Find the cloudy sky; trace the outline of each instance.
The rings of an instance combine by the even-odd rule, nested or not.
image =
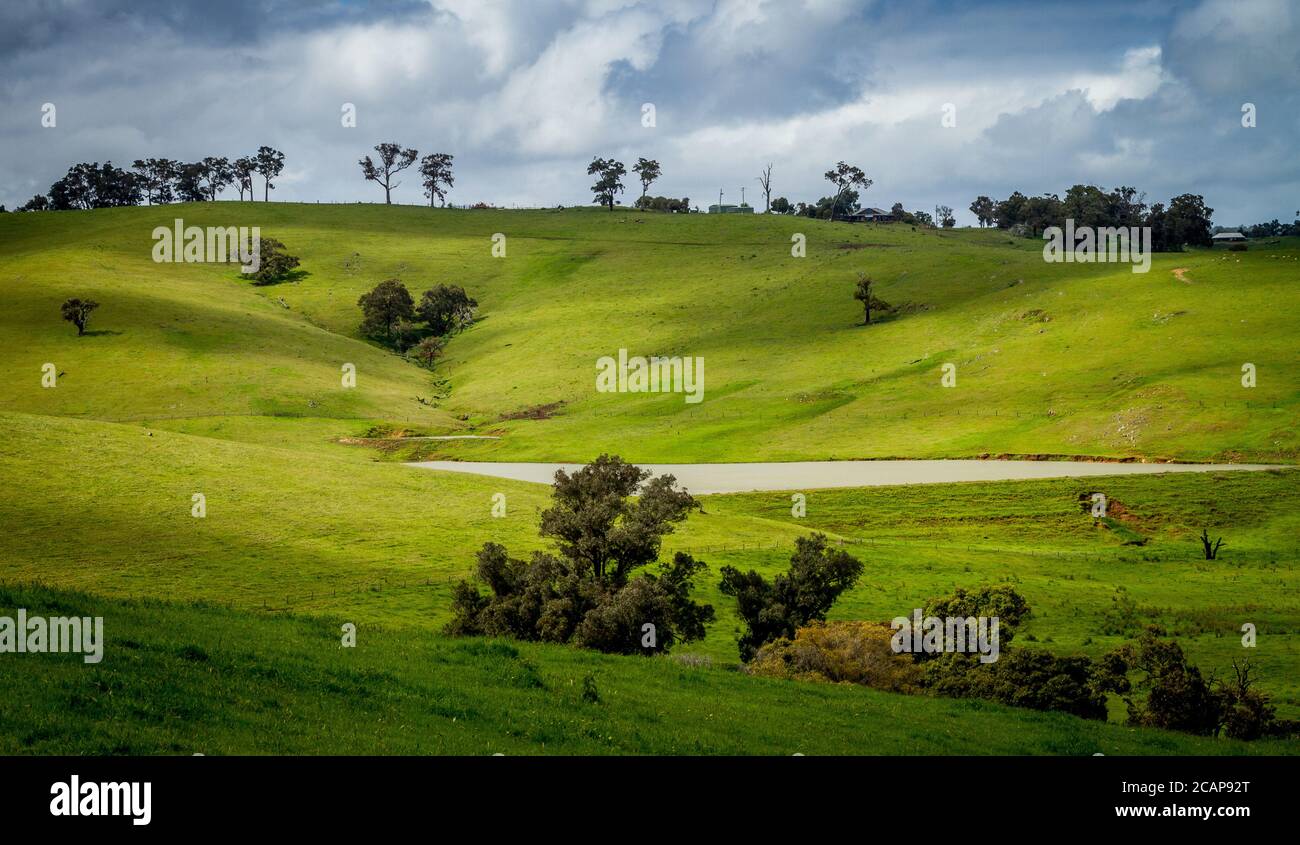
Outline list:
[[[279,0],[167,3],[150,0],[5,0],[0,7],[0,202],[11,208],[47,188],[72,162],[246,155],[265,143],[284,151],[287,166],[272,197],[285,201],[382,201],[382,190],[361,178],[356,160],[380,140],[456,155],[455,204],[567,205],[591,202],[586,165],[593,156],[659,159],[665,175],[651,191],[706,205],[724,189],[728,201],[761,201],[756,176],[771,161],[775,194],[809,202],[829,192],[821,173],[841,158],[862,167],[874,181],[864,204],[925,209],[951,204],[962,224],[974,222],[966,206],[978,194],[1062,192],[1073,182],[1138,186],[1153,201],[1186,191],[1203,194],[1220,224],[1294,218],[1300,202],[1300,4],[1291,0],[1097,0],[1085,3],[870,2],[863,0],[387,0],[369,3]],[[418,179],[409,172],[394,201],[424,202]],[[357,126],[342,127],[342,104],[355,103]],[[56,107],[56,127],[41,127],[45,103]],[[1256,127],[1241,126],[1245,103],[1255,105]],[[654,126],[642,125],[645,103],[654,104]],[[957,125],[942,125],[948,103]]]

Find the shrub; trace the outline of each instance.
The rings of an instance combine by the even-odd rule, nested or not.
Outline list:
[[[909,654],[894,653],[891,644],[891,629],[889,624],[857,621],[825,622],[817,621],[798,629],[793,640],[784,638],[763,645],[748,666],[748,672],[762,676],[856,684],[893,692],[916,693],[921,691],[922,671]]]
[[[400,320],[393,327],[388,337],[388,345],[395,350],[403,353],[415,346],[424,338],[424,332],[418,324],[404,320]]]
[[[636,209],[646,211],[657,211],[671,213],[689,213],[690,209],[689,197],[680,199],[660,196],[641,196],[634,203]]]
[[[584,676],[582,684],[582,700],[586,703],[600,703],[600,696],[594,676],[589,673]]]
[[[777,575],[771,583],[753,569],[745,574],[730,566],[722,567],[721,593],[736,597],[738,614],[747,628],[738,641],[741,659],[747,663],[762,645],[782,637],[793,638],[799,628],[811,622],[822,620],[840,594],[855,585],[862,572],[864,564],[841,550],[829,548],[825,535],[815,533],[809,537],[798,538],[788,573]]]
[[[708,567],[681,552],[656,572],[631,575],[657,559],[662,537],[697,504],[692,497],[675,489],[671,475],[648,480],[651,473],[604,454],[575,474],[558,471],[553,489],[554,505],[542,514],[541,535],[555,539],[559,555],[535,551],[528,562],[510,557],[505,547],[488,541],[477,555],[476,580],[492,591],[488,597],[480,593],[477,584],[461,581],[453,591],[452,619],[445,631],[457,635],[481,634],[553,642],[572,642],[583,647],[620,654],[667,652],[675,643],[702,638],[715,613],[711,606],[695,603],[690,597],[695,576]]]
[[[1066,712],[1084,718],[1105,720],[1107,715],[1106,694],[1112,687],[1113,678],[1104,662],[1096,663],[1086,656],[1059,656],[1043,650],[1018,648],[1003,651],[996,662],[984,664],[971,654],[943,654],[925,664],[925,686],[934,694],[958,698],[972,697],[1035,710]]]
[[[1147,694],[1143,702],[1130,697],[1125,699],[1131,724],[1177,730],[1200,735],[1213,735],[1218,733],[1225,715],[1223,698],[1216,693],[1197,667],[1188,662],[1183,651],[1176,641],[1159,639],[1155,630],[1148,628],[1135,644],[1129,644],[1116,651],[1114,655],[1124,661],[1127,669],[1137,670],[1144,675],[1133,688]]]
[[[960,587],[951,595],[930,600],[925,607],[925,616],[945,617],[996,617],[999,621],[999,642],[1003,645],[1009,644],[1014,637],[1015,630],[1021,622],[1032,614],[1027,601],[1009,585],[983,586],[971,593]]]
[[[254,285],[263,286],[280,282],[287,278],[300,263],[297,257],[288,254],[285,245],[276,239],[267,237],[259,240],[260,263],[257,271],[251,274],[245,273],[244,278],[253,280]],[[236,257],[231,260],[242,260]]]
[[[442,338],[435,336],[426,336],[408,350],[407,357],[414,362],[428,369],[433,369],[436,361],[442,354],[446,343]]]

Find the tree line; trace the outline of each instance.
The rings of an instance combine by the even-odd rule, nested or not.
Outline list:
[[[1281,223],[1276,217],[1271,221],[1256,224],[1233,227],[1215,226],[1215,232],[1226,231],[1238,231],[1248,238],[1258,238],[1290,236],[1300,236],[1300,212],[1298,212],[1296,221],[1289,224]]]
[[[262,145],[254,155],[233,159],[211,156],[189,163],[163,158],[136,159],[129,170],[114,166],[112,161],[76,164],[43,195],[39,193],[17,211],[67,210],[214,200],[226,187],[236,187],[240,200],[255,200],[255,177],[261,176],[264,202],[284,166],[284,153]],[[1094,185],[1075,184],[1061,198],[1052,192],[1030,197],[1017,190],[1002,201],[981,194],[969,206],[982,228],[992,226],[1026,237],[1039,237],[1045,229],[1072,219],[1077,227],[1151,227],[1154,251],[1178,251],[1185,245],[1211,245],[1213,211],[1200,195],[1187,193],[1148,206],[1136,187],[1122,186],[1106,191]],[[419,162],[418,172],[431,208],[436,201],[445,206],[447,191],[454,186],[453,154],[432,153],[420,158],[416,149],[384,141],[358,161],[363,178],[383,187],[386,204],[391,204],[393,191],[401,185],[396,176]],[[874,183],[860,167],[840,160],[823,175],[835,190],[813,203],[792,203],[784,196],[773,197],[773,165],[768,163],[757,178],[765,200],[765,213],[790,214],[834,221],[855,213],[862,195]],[[642,189],[634,207],[640,210],[684,213],[692,211],[689,198],[649,196],[649,189],[663,174],[659,161],[642,157],[631,167]],[[597,179],[591,187],[594,202],[612,211],[626,187],[623,180],[629,171],[617,158],[594,157],[586,171]],[[889,214],[900,223],[950,228],[957,224],[951,207],[937,204],[932,215],[923,211],[906,212],[901,203],[894,203]],[[1300,224],[1282,224],[1275,220],[1242,229],[1249,238],[1300,234]]]
[[[1005,200],[997,201],[982,195],[971,202],[970,210],[977,218],[981,227],[992,226],[1026,237],[1039,237],[1049,227],[1064,227],[1066,219],[1072,219],[1076,227],[1113,228],[1150,227],[1152,231],[1152,248],[1157,252],[1180,251],[1184,245],[1211,246],[1213,209],[1206,206],[1201,195],[1186,193],[1173,197],[1168,204],[1158,202],[1147,206],[1144,194],[1129,186],[1121,186],[1108,191],[1092,185],[1076,184],[1067,190],[1063,198],[1051,193],[1030,197],[1016,190]]]
[[[115,166],[112,161],[74,164],[44,195],[37,194],[17,211],[71,210],[190,202],[213,201],[222,190],[233,185],[238,190],[240,199],[255,200],[254,177],[261,176],[265,202],[269,200],[269,193],[275,186],[273,181],[283,171],[285,154],[268,146],[260,146],[256,154],[233,159],[210,156],[196,162],[186,162],[165,158],[136,159],[128,170]]]

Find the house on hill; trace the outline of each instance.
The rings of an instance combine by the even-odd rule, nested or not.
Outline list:
[[[1212,236],[1212,244],[1217,245],[1221,243],[1243,243],[1248,239],[1240,232],[1222,232]]]
[[[845,218],[849,222],[874,222],[878,223],[895,222],[897,218],[890,212],[882,209],[871,207],[862,207],[853,212]]]
[[[708,213],[712,214],[725,213],[732,213],[751,214],[755,212],[752,207],[746,203],[741,203],[740,205],[728,204],[711,204],[708,208]]]

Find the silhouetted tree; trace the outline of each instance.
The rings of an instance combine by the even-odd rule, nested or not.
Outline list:
[[[623,163],[612,159],[595,158],[588,167],[587,174],[598,176],[598,180],[591,189],[595,197],[594,201],[606,206],[610,212],[614,207],[616,194],[624,192],[624,186],[620,178],[627,173]]]
[[[264,145],[259,147],[254,159],[256,172],[264,177],[264,201],[269,201],[269,190],[275,187],[272,181],[282,172],[284,165],[284,153]]]
[[[150,204],[165,204],[174,201],[173,185],[178,175],[178,165],[176,161],[164,158],[150,158],[134,161],[132,166],[137,172],[138,180],[146,201]]]
[[[835,213],[841,198],[847,191],[859,188],[863,191],[867,190],[873,183],[860,168],[841,161],[832,169],[827,171],[823,176],[837,188],[831,206],[830,220],[835,220]]]
[[[977,217],[980,227],[983,228],[993,223],[995,214],[995,204],[992,199],[983,195],[979,195],[970,205],[969,210]]]
[[[232,165],[226,157],[209,157],[204,158],[200,163],[201,167],[200,181],[206,182],[208,200],[215,201],[218,193],[231,183],[234,177]]]
[[[208,191],[204,184],[206,176],[206,169],[202,162],[178,164],[174,186],[177,198],[183,202],[201,202],[209,200]]]
[[[644,158],[639,158],[637,163],[633,167],[633,171],[637,173],[643,189],[641,197],[645,197],[649,187],[653,182],[657,180],[661,174],[660,164],[655,160],[651,160]]]
[[[233,182],[239,192],[240,199],[242,202],[246,191],[251,202],[254,198],[253,189],[253,175],[257,170],[257,161],[251,157],[245,156],[237,159],[231,164]]]
[[[57,210],[87,209],[138,205],[142,195],[139,179],[137,175],[116,167],[110,161],[103,163],[79,163],[70,167],[66,175],[52,185],[49,192],[50,207]]]
[[[436,153],[424,156],[421,160],[420,169],[426,194],[430,199],[431,208],[435,197],[445,206],[445,191],[454,185],[453,166],[453,155],[446,153]]]
[[[386,197],[386,204],[391,204],[391,190],[401,185],[392,181],[394,176],[414,163],[418,155],[418,150],[411,148],[404,148],[397,143],[383,142],[374,147],[380,158],[377,166],[368,154],[359,161],[364,178],[375,182],[384,188]]]
[[[772,165],[770,162],[764,169],[758,178],[765,197],[765,213],[770,213],[772,210],[771,187]]]

